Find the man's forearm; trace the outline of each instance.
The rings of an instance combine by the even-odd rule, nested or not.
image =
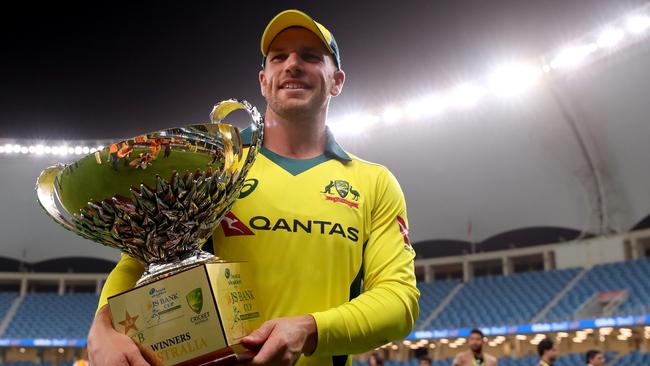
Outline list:
[[[417,294],[417,289],[403,284],[396,284],[388,286],[378,286],[366,292],[349,302],[329,310],[312,314],[316,320],[318,335],[318,343],[314,354],[321,355],[351,354],[364,352],[394,340],[403,338],[409,334],[418,315]]]

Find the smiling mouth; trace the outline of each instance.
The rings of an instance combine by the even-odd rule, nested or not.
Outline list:
[[[280,86],[280,89],[289,90],[302,90],[307,89],[306,85],[302,83],[292,82],[288,82],[283,84]]]

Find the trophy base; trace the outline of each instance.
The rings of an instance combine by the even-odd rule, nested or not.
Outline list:
[[[240,344],[236,344],[229,347],[213,352],[192,360],[180,363],[176,366],[229,366],[250,361],[255,356],[256,351],[247,348]]]
[[[199,249],[184,256],[169,262],[160,264],[152,263],[148,265],[140,279],[136,282],[136,286],[142,286],[151,283],[200,264],[208,262],[223,262],[211,254]]]
[[[260,325],[260,316],[248,266],[246,262],[230,262],[209,260],[171,274],[109,298],[108,301],[114,328],[129,337],[138,344],[142,351],[162,365],[182,365],[186,366],[213,365],[223,366],[251,359],[256,353],[240,344],[241,339]]]

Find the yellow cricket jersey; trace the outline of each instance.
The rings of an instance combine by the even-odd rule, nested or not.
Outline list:
[[[398,182],[384,166],[367,162],[343,151],[328,131],[326,154],[313,159],[301,160],[284,158],[263,147],[247,177],[246,184],[232,210],[224,217],[207,248],[223,259],[248,261],[251,265],[258,294],[256,298],[263,319],[312,314],[317,322],[318,344],[313,356],[301,356],[298,365],[343,365],[352,362],[347,355],[367,351],[393,340],[406,337],[418,316],[418,298],[413,261],[415,255],[409,242],[405,201]],[[110,275],[102,292],[100,307],[108,297],[133,287],[143,270],[142,264],[130,257],[124,255]],[[250,140],[244,130],[244,141]]]

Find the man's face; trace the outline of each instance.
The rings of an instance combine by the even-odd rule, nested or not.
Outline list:
[[[470,349],[475,353],[479,353],[482,351],[483,341],[483,336],[482,338],[479,334],[473,333],[469,336],[468,340],[468,344]]]
[[[591,359],[590,364],[593,366],[604,366],[605,364],[605,359],[603,354],[601,353],[600,353],[596,355]]]
[[[552,348],[547,351],[546,350],[546,355],[549,361],[554,362],[556,360],[558,352],[557,353],[557,349],[554,345]]]
[[[431,366],[431,363],[427,360],[424,359],[419,361],[419,366]]]
[[[291,27],[278,34],[271,44],[267,55],[265,67],[259,74],[260,87],[269,107],[278,115],[285,118],[298,117],[308,117],[326,110],[330,97],[340,94],[344,81],[345,75],[341,70],[337,70],[332,58],[326,47],[316,35],[307,29],[296,27]]]

